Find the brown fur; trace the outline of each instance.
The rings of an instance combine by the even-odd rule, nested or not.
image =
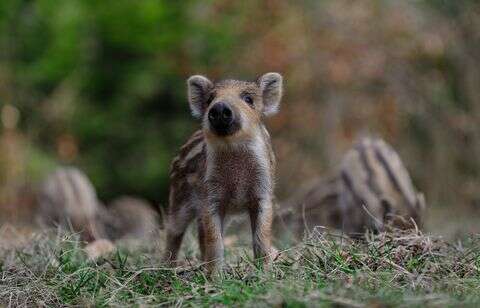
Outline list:
[[[295,237],[302,237],[305,231],[311,231],[320,226],[330,229],[339,229],[351,235],[361,235],[366,230],[383,231],[389,225],[398,228],[422,227],[425,205],[423,195],[415,190],[409,175],[400,158],[393,148],[380,139],[364,138],[345,154],[340,167],[333,176],[317,179],[301,187],[294,196],[281,204],[281,208],[276,218],[277,233],[288,231],[293,232]]]
[[[37,199],[39,206],[39,216],[41,224],[52,225],[58,225],[72,229],[72,231],[80,233],[82,239],[90,242],[96,239],[102,238],[101,229],[97,223],[95,217],[99,209],[99,205],[95,189],[86,175],[78,169],[71,167],[62,167],[57,169],[48,176],[42,184],[38,192]]]
[[[197,219],[199,241],[202,258],[207,264],[210,271],[216,270],[223,259],[223,238],[224,220],[227,215],[242,212],[248,212],[250,217],[253,237],[253,248],[255,257],[268,261],[271,253],[271,232],[275,161],[268,132],[263,124],[264,116],[275,112],[281,96],[281,76],[273,73],[263,75],[257,82],[227,80],[214,84],[201,75],[189,78],[189,101],[194,115],[202,118],[202,130],[195,132],[181,149],[179,155],[172,161],[167,228],[167,245],[165,258],[172,261],[176,260],[183,236],[186,229],[193,219]],[[239,129],[226,136],[220,136],[210,127],[207,115],[212,106],[220,102],[228,104],[238,120]],[[244,95],[249,95],[254,102],[253,106],[245,102]]]
[[[103,227],[105,233],[108,239],[115,241],[116,240],[128,238],[129,239],[147,239],[153,236],[160,229],[159,222],[159,217],[157,213],[150,205],[147,201],[134,197],[128,196],[124,196],[116,199],[109,204],[107,209],[103,209],[99,212],[98,219]]]
[[[329,230],[342,228],[342,214],[338,205],[339,189],[340,183],[337,176],[329,176],[324,178],[317,178],[308,183],[300,186],[292,197],[281,203],[278,213],[275,217],[274,229],[276,234],[285,234],[286,231],[295,238],[300,239],[303,237],[305,232],[311,232],[314,230],[322,231],[324,227]]]
[[[371,229],[381,231],[389,224],[399,228],[412,228],[414,222],[416,226],[421,227],[425,208],[424,194],[416,192],[409,174],[395,150],[381,139],[369,138],[364,138],[356,144],[354,148],[347,152],[342,161],[340,175],[341,180],[339,205],[343,213],[345,230],[351,233],[362,232],[366,229]]]

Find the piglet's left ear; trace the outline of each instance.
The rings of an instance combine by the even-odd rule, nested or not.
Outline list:
[[[279,73],[271,72],[263,75],[257,81],[262,92],[263,101],[264,107],[263,112],[265,116],[269,116],[274,114],[278,111],[283,91],[283,78]]]

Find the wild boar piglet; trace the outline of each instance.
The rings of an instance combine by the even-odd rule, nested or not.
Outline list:
[[[194,133],[181,148],[179,154],[172,162],[170,176],[169,206],[167,213],[167,239],[165,259],[169,261],[175,261],[186,229],[193,220],[197,219],[199,243],[201,254],[209,272],[217,271],[223,260],[223,231],[225,215],[247,212],[251,222],[254,257],[269,263],[274,250],[271,245],[271,230],[274,195],[274,179],[275,159],[271,144],[270,137],[264,124],[265,117],[275,114],[278,110],[282,94],[282,76],[277,73],[266,73],[254,81],[225,80],[218,82],[213,82],[203,76],[195,75],[188,79],[188,99],[193,115],[201,120],[201,129]]]

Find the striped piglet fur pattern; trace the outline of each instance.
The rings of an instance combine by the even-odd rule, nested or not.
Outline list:
[[[425,203],[424,196],[414,188],[410,175],[395,150],[383,140],[377,138],[367,137],[358,141],[342,158],[340,166],[333,174],[315,179],[311,182],[300,187],[292,197],[281,203],[280,210],[275,219],[276,233],[283,232],[282,228],[292,232],[297,237],[302,237],[305,231],[310,232],[314,230],[337,229],[352,235],[362,235],[366,230],[383,231],[388,226],[405,229],[410,228],[422,227],[425,214]]]
[[[392,147],[382,140],[377,138],[364,138],[346,153],[341,164],[340,177],[341,182],[338,202],[343,218],[344,229],[348,232],[361,232],[368,229],[383,231],[388,223],[400,228],[409,228],[422,225],[422,218],[425,208],[425,202],[423,194],[416,191],[414,187],[410,176],[399,156]]]
[[[38,191],[37,198],[40,221],[42,225],[51,226],[60,226],[71,229],[74,232],[80,233],[82,240],[91,241],[103,237],[96,223],[96,216],[99,210],[99,205],[95,189],[88,178],[83,172],[76,168],[70,167],[61,167],[52,172],[43,182]]]
[[[100,239],[108,239],[114,241],[128,238],[133,239],[143,239],[154,236],[160,228],[159,223],[160,219],[158,214],[146,200],[128,196],[119,197],[105,207],[97,197],[96,190],[87,176],[80,170],[74,167],[60,167],[46,177],[39,188],[37,193],[38,215],[41,226],[59,226],[80,234],[82,240],[90,242]]]

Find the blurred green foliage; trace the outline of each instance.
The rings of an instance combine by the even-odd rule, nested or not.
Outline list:
[[[157,202],[166,203],[169,165],[178,148],[199,125],[190,116],[186,99],[185,79],[191,74],[202,73],[214,78],[226,77],[251,78],[267,71],[279,71],[285,75],[286,93],[281,113],[269,122],[279,162],[278,179],[281,198],[297,188],[290,183],[298,183],[333,169],[342,154],[360,134],[371,133],[383,137],[399,151],[420,189],[426,192],[429,203],[479,204],[480,144],[480,39],[478,35],[480,10],[478,1],[431,0],[415,1],[369,0],[355,2],[344,0],[294,2],[282,0],[252,1],[177,1],[155,0],[134,1],[50,0],[0,0],[0,103],[14,105],[20,113],[20,121],[14,136],[3,134],[5,140],[22,140],[26,145],[23,173],[27,180],[35,180],[57,163],[79,165],[91,178],[103,200],[122,194],[138,194]],[[8,169],[11,160],[5,159],[0,167]],[[9,152],[20,153],[19,145]]]
[[[188,15],[192,6],[200,5],[200,1],[84,1],[78,0],[56,1],[50,0],[32,1],[10,0],[0,2],[1,61],[3,70],[7,70],[10,95],[5,97],[18,107],[22,115],[21,127],[42,150],[55,157],[58,138],[71,136],[80,154],[73,157],[59,157],[66,163],[79,164],[87,170],[103,197],[109,198],[118,193],[131,193],[144,194],[154,200],[165,200],[169,162],[176,148],[193,128],[185,98],[185,79],[195,61],[209,63],[226,52],[231,38],[228,34],[228,28],[217,29],[205,24],[201,25]],[[191,45],[197,41],[205,42],[200,49],[192,50]]]

